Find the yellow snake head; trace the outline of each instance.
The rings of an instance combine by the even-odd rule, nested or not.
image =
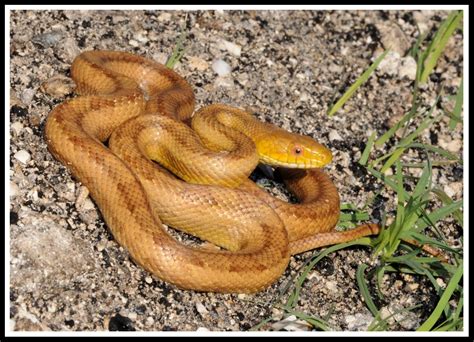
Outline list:
[[[260,156],[260,161],[271,166],[277,167],[305,169],[314,168],[320,168],[331,162],[332,158],[332,154],[330,150],[313,139],[308,136],[303,136],[288,132],[282,129],[276,129],[274,128],[270,134],[262,136],[255,142]]]

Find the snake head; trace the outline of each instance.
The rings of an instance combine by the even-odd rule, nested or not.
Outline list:
[[[303,136],[278,129],[278,134],[270,134],[266,137],[262,137],[255,142],[260,156],[260,161],[265,164],[276,167],[293,168],[305,169],[314,168],[320,168],[331,162],[332,158],[332,154],[330,150],[324,146],[308,136]]]

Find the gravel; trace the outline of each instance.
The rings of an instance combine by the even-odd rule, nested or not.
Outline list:
[[[337,185],[343,202],[361,206],[382,188],[356,163],[371,132],[382,133],[410,108],[414,64],[405,54],[417,39],[417,24],[428,32],[448,15],[445,11],[214,11],[114,11],[15,10],[11,14],[10,165],[10,327],[17,331],[245,331],[267,319],[258,330],[307,330],[313,328],[295,316],[286,317],[278,304],[285,303],[288,295],[279,298],[279,292],[297,273],[313,251],[292,257],[288,268],[275,284],[256,295],[202,293],[180,290],[149,274],[135,264],[109,233],[98,211],[69,173],[48,151],[43,136],[45,119],[52,108],[73,95],[73,84],[69,78],[70,63],[79,52],[92,49],[111,49],[128,51],[163,62],[170,56],[183,26],[188,28],[185,57],[174,67],[194,87],[198,107],[212,103],[226,103],[252,111],[261,119],[295,132],[310,135],[329,147],[334,152],[334,162],[326,169]],[[352,247],[331,254],[316,265],[303,285],[295,310],[327,320],[333,330],[365,330],[372,317],[359,292],[355,275],[359,264],[367,263],[372,270],[375,264],[367,247]],[[427,278],[395,273],[385,275],[382,281],[383,298],[376,303],[387,312],[424,303],[422,307],[411,311],[408,318],[395,317],[389,323],[388,330],[415,330],[436,305],[436,292]],[[432,104],[441,85],[445,83],[448,94],[456,94],[463,70],[462,33],[456,32],[421,95],[424,105]],[[326,114],[328,108],[386,47],[391,46],[396,63],[388,71],[378,70],[356,94],[330,119]],[[428,144],[434,139],[458,156],[463,154],[463,138],[461,124],[454,131],[447,128],[450,119],[442,119],[421,137]],[[462,164],[434,168],[433,182],[445,189],[456,201],[463,197]],[[381,209],[393,214],[393,193],[382,190],[373,205],[373,217],[377,218]],[[440,228],[450,245],[459,246],[462,230],[449,219]],[[215,61],[226,61],[225,76],[215,70]],[[409,158],[420,158],[416,151],[410,151]]]

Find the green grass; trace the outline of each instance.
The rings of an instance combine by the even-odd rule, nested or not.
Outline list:
[[[386,50],[380,55],[362,75],[355,81],[338,101],[329,109],[328,114],[330,116],[334,115],[345,103],[358,89],[363,84],[368,80],[372,73],[373,73],[380,63],[385,57],[390,50]]]
[[[185,28],[185,24],[182,25],[180,35],[178,39],[171,55],[165,64],[166,68],[173,69],[175,66],[181,59],[184,55],[186,51],[185,46],[184,48],[184,43],[187,37],[187,32]],[[187,22],[187,14],[185,20],[184,22]]]
[[[444,50],[449,39],[460,25],[462,12],[452,11],[440,26],[430,42],[426,42],[427,34],[420,35],[409,53],[417,62],[417,72],[413,87],[411,108],[395,125],[379,136],[375,132],[371,134],[358,162],[379,182],[383,183],[385,191],[394,198],[395,214],[383,213],[382,230],[377,238],[366,238],[329,247],[318,251],[304,263],[297,277],[289,280],[274,300],[272,305],[284,311],[286,316],[292,314],[307,321],[319,330],[332,330],[326,318],[313,317],[297,311],[297,304],[303,289],[303,284],[311,271],[322,258],[338,250],[355,245],[372,247],[375,267],[364,264],[359,265],[356,274],[357,284],[364,302],[374,317],[368,329],[372,331],[378,331],[392,329],[388,321],[392,315],[403,315],[423,307],[422,305],[401,309],[382,319],[381,312],[373,296],[383,299],[382,291],[384,275],[391,273],[404,273],[427,277],[438,296],[438,302],[428,318],[419,326],[418,331],[458,331],[463,329],[463,262],[462,251],[449,246],[439,227],[450,219],[463,228],[463,200],[454,201],[438,186],[433,183],[433,167],[463,163],[459,157],[439,147],[424,143],[421,135],[444,117],[449,117],[448,129],[452,130],[462,123],[463,84],[462,80],[456,95],[451,99],[455,101],[454,109],[437,111],[444,91],[441,87],[438,97],[431,104],[426,104],[422,96],[424,90],[419,86],[427,82]],[[371,203],[370,199],[361,210],[350,204],[342,204],[339,227],[352,228],[362,221],[370,221],[368,210]],[[327,112],[330,116],[335,114],[354,93],[370,76],[387,52],[385,52],[365,71],[349,89]],[[421,245],[431,246],[452,257],[449,264],[422,251]],[[418,150],[419,159],[406,161],[407,152]],[[422,169],[416,178],[410,171],[414,168]],[[444,288],[438,284],[439,277],[448,285]],[[263,322],[271,322],[271,317]],[[263,323],[253,328],[259,329]],[[457,303],[454,307],[449,302]],[[390,218],[389,223],[384,222]]]

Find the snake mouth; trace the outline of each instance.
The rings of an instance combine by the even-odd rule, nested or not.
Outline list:
[[[265,164],[275,167],[279,167],[297,169],[321,168],[328,164],[332,160],[332,156],[328,158],[328,157],[321,158],[317,159],[302,160],[301,162],[292,162],[282,161],[278,159],[269,157],[268,155],[260,155],[260,161]]]

